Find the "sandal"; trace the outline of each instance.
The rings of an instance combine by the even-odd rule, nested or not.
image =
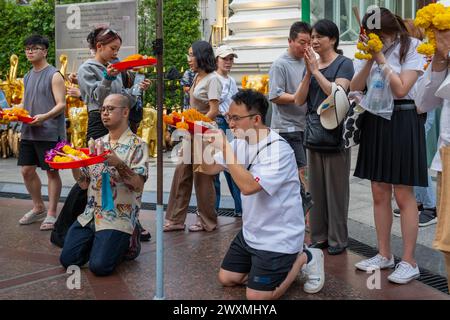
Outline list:
[[[185,224],[178,224],[170,223],[166,223],[163,227],[163,231],[165,232],[178,231],[185,230]]]
[[[23,225],[27,225],[33,223],[46,217],[47,213],[45,209],[43,211],[39,212],[33,212],[33,210],[28,211],[19,221],[19,224]]]
[[[47,216],[42,223],[40,227],[40,230],[43,231],[53,230],[55,222],[56,222],[56,217],[52,216]]]
[[[205,231],[204,227],[199,223],[194,224],[189,226],[189,231],[192,232],[196,232]]]

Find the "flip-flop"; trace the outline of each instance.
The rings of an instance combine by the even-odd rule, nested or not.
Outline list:
[[[19,224],[24,225],[32,224],[33,223],[46,217],[47,213],[45,209],[43,211],[39,212],[33,212],[33,210],[28,211],[19,221]]]
[[[166,223],[163,227],[163,231],[165,232],[178,231],[185,230],[185,226],[184,224],[180,224]]]
[[[52,216],[47,216],[42,223],[40,227],[40,230],[43,231],[53,230],[54,226],[54,224],[56,221],[56,217]]]
[[[197,224],[190,225],[188,229],[189,229],[190,232],[196,232],[205,231],[205,228],[199,223],[195,223]]]

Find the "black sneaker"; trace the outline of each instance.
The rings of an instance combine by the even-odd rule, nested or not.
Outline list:
[[[393,215],[396,217],[400,217],[401,214],[400,209],[394,209],[393,211]],[[418,211],[420,212],[424,210],[423,205],[421,204],[419,205],[418,206]]]
[[[425,209],[419,213],[419,227],[423,227],[428,226],[434,224],[438,223],[437,222],[436,208],[431,208],[429,209]]]
[[[314,202],[313,202],[311,194],[308,192],[301,192],[302,200],[302,205],[305,216],[309,210],[313,207]]]

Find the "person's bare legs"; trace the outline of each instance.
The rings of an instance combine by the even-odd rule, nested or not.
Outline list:
[[[418,212],[417,205],[412,186],[394,185],[394,194],[401,213],[401,228],[403,244],[403,253],[402,260],[407,262],[413,266],[417,265],[414,256],[418,232]]]
[[[43,200],[42,201],[41,187],[42,186],[41,181],[36,171],[36,166],[22,166],[21,171],[25,185],[32,199],[33,203],[33,212],[37,213],[41,212],[45,210],[45,206]]]
[[[374,209],[374,217],[376,229],[379,253],[379,254],[388,259],[392,258],[391,257],[391,248],[390,244],[391,230],[393,220],[392,215],[392,206],[391,201],[392,189],[392,185],[384,183],[372,182],[371,184],[372,188],[372,192]]]
[[[53,171],[47,170],[48,184],[48,192],[49,200],[47,216],[51,216],[56,217],[57,207],[58,202],[60,197],[62,186],[62,184],[60,176],[58,171]]]
[[[248,300],[275,300],[280,298],[286,291],[288,289],[299,273],[303,265],[307,263],[307,255],[303,252],[299,254],[291,269],[288,273],[284,281],[275,290],[271,291],[263,291],[246,288],[246,296]],[[243,285],[247,282],[248,274],[239,273],[233,272],[228,271],[221,268],[218,275],[219,281],[223,286],[234,286]]]

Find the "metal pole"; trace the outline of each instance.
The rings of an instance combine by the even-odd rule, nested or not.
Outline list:
[[[304,22],[310,23],[311,21],[310,3],[310,0],[302,0],[301,3],[301,9],[302,15],[301,20]]]
[[[163,139],[163,94],[164,90],[163,71],[163,0],[156,0],[156,39],[154,43],[154,50],[157,60],[157,97],[156,101],[157,107],[157,195],[156,218],[156,293],[154,299],[159,300],[165,299],[164,292],[164,258],[163,235],[164,210],[163,207],[163,157],[162,153]]]

